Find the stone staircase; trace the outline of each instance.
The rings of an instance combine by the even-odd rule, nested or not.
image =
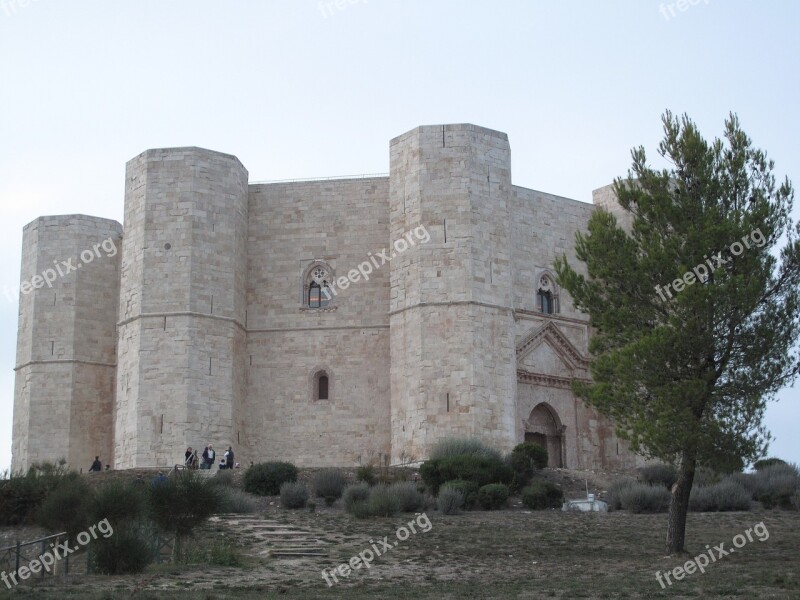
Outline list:
[[[322,557],[327,556],[326,543],[311,533],[291,525],[284,524],[277,521],[250,515],[231,514],[215,516],[209,519],[210,524],[224,527],[227,533],[238,537],[247,541],[251,550],[245,554],[261,558],[299,558]]]

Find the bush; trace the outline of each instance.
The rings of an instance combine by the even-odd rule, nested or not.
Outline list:
[[[274,496],[280,494],[281,485],[286,482],[294,482],[297,480],[298,470],[293,464],[286,462],[267,462],[253,465],[246,470],[244,476],[244,488],[246,492],[257,495],[266,496]]]
[[[90,561],[95,571],[108,575],[113,575],[141,573],[152,559],[152,550],[147,540],[136,529],[115,529],[114,534],[107,538],[101,537],[94,541],[90,547]]]
[[[612,481],[607,490],[605,498],[608,505],[608,509],[611,511],[622,509],[621,496],[624,490],[636,484],[636,481],[629,479],[617,479]]]
[[[224,487],[233,487],[234,483],[234,475],[233,471],[226,469],[220,469],[209,481],[210,483]]]
[[[363,482],[369,485],[373,485],[375,482],[375,477],[374,468],[370,465],[361,465],[357,470],[356,477],[357,481]]]
[[[757,460],[753,465],[753,469],[756,471],[761,471],[762,469],[776,465],[789,465],[781,459],[774,457]]]
[[[369,499],[370,493],[370,486],[365,483],[358,483],[346,486],[343,493],[343,503],[345,510],[349,513],[354,514],[353,511],[356,504],[365,505]]]
[[[17,474],[12,474],[7,478],[0,481],[0,525],[12,525],[33,523],[36,512],[48,494],[64,480],[70,478],[74,479],[79,477],[77,473],[67,471],[66,461],[62,459],[59,463],[34,463],[25,475]]]
[[[347,483],[346,478],[342,472],[336,469],[325,469],[316,473],[313,478],[313,487],[316,497],[320,497],[324,498],[327,505],[331,505],[342,496],[343,491]]]
[[[721,474],[709,467],[701,466],[696,469],[693,481],[693,486],[710,486],[720,482],[722,478]]]
[[[234,488],[224,488],[221,499],[221,503],[219,509],[219,513],[248,514],[256,512],[257,507],[256,503],[251,496],[241,490]]]
[[[145,515],[147,510],[147,498],[143,490],[128,482],[116,481],[112,480],[97,487],[89,510],[92,522],[98,522],[106,518],[115,530],[131,524],[137,521]]]
[[[209,484],[207,480],[196,471],[179,471],[161,484],[150,487],[150,517],[162,531],[176,533],[175,557],[182,558],[180,551],[180,538],[189,533],[209,517],[218,512],[222,501],[222,492],[219,487]]]
[[[751,496],[742,486],[732,480],[727,480],[710,486],[692,487],[689,503],[689,510],[696,512],[732,511],[742,511],[749,510],[751,505]]]
[[[792,508],[791,498],[796,491],[800,489],[800,473],[795,465],[777,463],[763,467],[758,471],[752,473],[731,475],[730,479],[739,483],[752,495],[753,499],[760,501],[767,508],[779,507],[788,509]]]
[[[422,493],[418,491],[416,484],[409,482],[397,482],[389,485],[389,493],[397,499],[399,512],[416,512],[422,509],[425,503],[425,499]]]
[[[66,531],[71,538],[87,528],[90,523],[90,512],[92,500],[92,490],[83,479],[76,477],[74,478],[66,478],[59,483],[57,487],[46,496],[36,513],[36,523],[51,532],[57,532]]]
[[[492,483],[498,483],[511,484],[515,473],[510,466],[498,458],[476,455],[460,455],[428,460],[420,467],[420,473],[427,487],[435,495],[444,482],[459,479],[476,483],[480,487]]]
[[[560,508],[563,502],[563,492],[555,485],[549,482],[536,482],[524,488],[521,494],[523,505],[528,508],[534,510],[541,510],[551,508]]]
[[[293,509],[304,508],[309,498],[309,493],[305,484],[301,482],[287,481],[282,484],[279,491],[281,504],[284,508]]]
[[[390,493],[388,486],[381,484],[371,488],[370,494],[368,502],[369,510],[370,515],[382,517],[392,517],[400,508],[398,499]]]
[[[461,492],[464,498],[463,508],[470,509],[474,507],[477,502],[480,486],[476,483],[471,481],[457,480],[446,481],[442,486],[442,490],[444,488],[454,489]]]
[[[483,444],[480,440],[473,438],[446,438],[434,444],[431,449],[429,456],[429,460],[435,460],[452,457],[461,456],[474,456],[492,459],[498,461],[502,460],[500,452]]]
[[[639,469],[639,481],[649,485],[660,485],[669,490],[674,485],[677,480],[677,472],[673,466],[661,464],[656,464],[643,467]]]
[[[439,494],[437,501],[437,509],[443,514],[447,515],[458,514],[464,505],[464,496],[461,491],[453,488],[444,487]]]
[[[796,511],[800,511],[800,491],[798,491],[793,494],[791,498],[791,502],[792,506]]]
[[[654,513],[663,512],[668,509],[671,499],[671,495],[669,491],[661,485],[650,485],[640,482],[636,482],[621,491],[620,496],[621,508],[632,513]]]
[[[483,509],[487,510],[495,510],[505,506],[509,496],[509,488],[503,484],[490,484],[481,487],[478,493],[478,502]]]

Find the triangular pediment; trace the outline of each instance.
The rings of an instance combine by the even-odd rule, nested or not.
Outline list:
[[[558,328],[552,321],[548,321],[539,327],[535,328],[521,339],[516,348],[518,371],[530,374],[546,375],[555,377],[580,378],[588,377],[589,361]]]

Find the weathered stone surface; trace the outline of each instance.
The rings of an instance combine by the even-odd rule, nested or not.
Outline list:
[[[214,444],[219,459],[230,444],[239,462],[285,459],[302,466],[349,466],[370,461],[399,462],[424,459],[435,441],[454,435],[477,436],[504,452],[526,438],[548,445],[553,465],[581,468],[632,466],[637,460],[615,437],[612,424],[575,398],[568,387],[571,377],[588,378],[588,320],[555,285],[551,265],[563,252],[574,263],[573,234],[584,229],[594,206],[512,185],[508,137],[503,133],[467,124],[419,127],[391,141],[389,177],[249,184],[247,172],[236,157],[197,148],[150,149],[127,163],[124,231],[118,223],[82,216],[42,217],[26,227],[23,245],[22,281],[110,236],[120,251],[21,296],[14,420],[13,469],[24,469],[35,461],[65,457],[73,467],[86,467],[96,453],[119,469],[182,462],[185,448]],[[309,286],[314,280],[332,284],[328,305],[309,307]],[[551,292],[556,313],[544,314],[537,294],[541,285]],[[595,192],[596,203],[617,211],[607,188]]]

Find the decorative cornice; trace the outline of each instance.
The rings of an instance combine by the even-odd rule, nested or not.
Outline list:
[[[532,373],[518,367],[517,372],[517,381],[524,383],[528,383],[545,387],[565,389],[571,389],[571,385],[574,380],[584,381],[588,382],[591,380],[584,378],[574,378],[559,376]]]
[[[589,359],[581,354],[572,343],[559,329],[552,321],[548,321],[538,328],[534,330],[524,338],[517,346],[516,351],[517,360],[518,364],[537,347],[546,340],[550,342],[552,346],[557,353],[575,368],[580,369],[588,369],[589,365]]]

